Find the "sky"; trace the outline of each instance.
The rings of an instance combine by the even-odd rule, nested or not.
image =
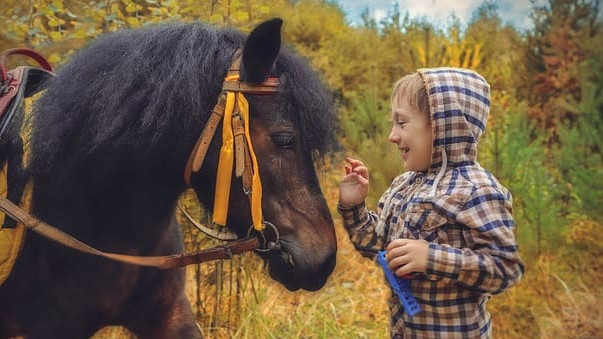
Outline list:
[[[407,11],[410,18],[425,18],[437,27],[446,28],[452,13],[458,17],[463,25],[466,25],[471,18],[473,13],[485,0],[337,0],[347,14],[348,20],[353,24],[361,23],[360,16],[363,9],[368,7],[372,15],[378,21],[387,15],[387,12],[393,8],[393,2],[398,1],[400,11],[404,17]],[[530,20],[531,4],[529,0],[496,0],[503,23],[510,23],[518,29],[523,30],[532,28],[531,18]],[[536,5],[541,5],[549,1],[541,0],[536,0]],[[601,17],[601,10],[598,15]]]

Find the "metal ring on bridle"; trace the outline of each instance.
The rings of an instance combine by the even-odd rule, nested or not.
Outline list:
[[[255,250],[255,251],[260,252],[267,252],[273,250],[267,247],[267,246],[269,242],[264,233],[264,231],[257,231],[257,233],[261,235],[262,245],[256,249]],[[263,221],[263,224],[273,229],[275,234],[275,238],[273,242],[278,243],[278,242],[280,238],[280,234],[278,230],[274,224],[268,221]],[[254,225],[251,225],[247,233],[247,237],[250,237],[251,233],[254,229]]]

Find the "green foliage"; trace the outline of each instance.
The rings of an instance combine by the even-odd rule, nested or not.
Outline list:
[[[603,149],[603,115],[603,102],[601,82],[595,82],[587,81],[584,75],[582,82],[582,92],[580,102],[571,104],[566,102],[566,109],[575,112],[578,117],[573,125],[564,125],[559,130],[559,143],[555,150],[557,164],[563,181],[567,183],[566,188],[566,194],[569,198],[569,212],[582,213],[596,220],[603,221],[603,212],[601,208],[603,201],[603,157],[601,153]],[[590,68],[586,69],[590,72]]]
[[[544,249],[559,243],[562,237],[562,229],[559,217],[561,209],[557,202],[560,194],[560,190],[547,166],[547,155],[543,145],[543,138],[534,138],[536,131],[519,108],[506,112],[500,117],[494,117],[495,122],[490,131],[487,131],[481,143],[480,150],[483,156],[480,161],[487,168],[509,189],[514,197],[514,215],[516,220],[518,237],[524,252],[530,252],[540,255]]]

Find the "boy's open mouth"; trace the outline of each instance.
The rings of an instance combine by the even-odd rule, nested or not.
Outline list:
[[[400,149],[402,152],[402,156],[405,161],[406,161],[408,154],[410,150],[408,147],[404,147],[406,148],[400,148]]]

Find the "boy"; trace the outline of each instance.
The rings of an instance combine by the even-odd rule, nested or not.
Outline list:
[[[490,86],[480,75],[470,70],[449,68],[421,69],[398,80],[391,95],[393,124],[389,139],[401,151],[407,171],[396,178],[379,201],[377,212],[367,211],[364,202],[369,186],[369,172],[361,161],[347,158],[346,174],[340,181],[338,209],[353,244],[365,256],[374,257],[378,250],[386,249],[389,268],[398,276],[412,275],[410,282],[411,289],[421,308],[421,312],[411,317],[406,314],[395,294],[390,299],[391,321],[391,337],[396,338],[491,338],[491,317],[484,306],[489,298],[516,284],[524,273],[524,265],[519,256],[513,231],[512,202],[510,193],[487,171],[476,162],[477,141],[485,128],[490,106]]]

